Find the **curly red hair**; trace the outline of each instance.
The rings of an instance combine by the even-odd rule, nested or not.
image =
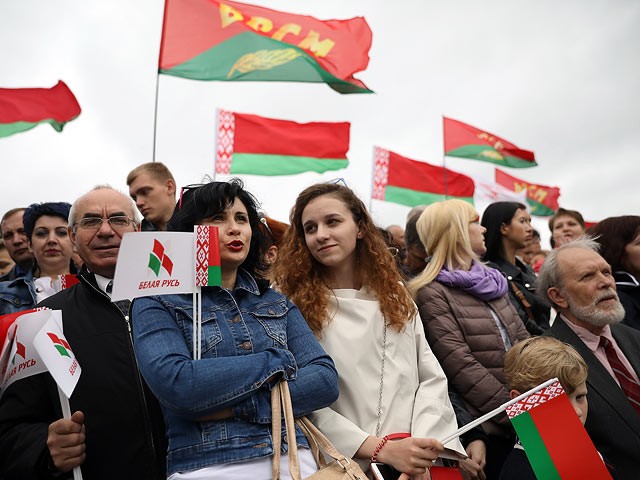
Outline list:
[[[380,310],[389,325],[398,331],[402,331],[404,327],[416,314],[416,309],[411,297],[403,284],[394,259],[389,251],[385,242],[360,199],[349,188],[336,184],[315,184],[300,193],[290,215],[290,228],[286,231],[275,268],[275,279],[279,287],[299,308],[313,332],[318,335],[331,320],[328,316],[329,295],[331,291],[324,278],[324,268],[311,254],[306,244],[304,230],[302,224],[302,213],[309,202],[323,195],[329,195],[342,201],[350,211],[362,235],[356,245],[356,262],[359,277],[362,283],[374,292],[380,304]]]

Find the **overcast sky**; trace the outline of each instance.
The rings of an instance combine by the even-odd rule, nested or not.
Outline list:
[[[370,67],[356,76],[377,93],[370,95],[340,95],[324,84],[203,82],[166,76],[159,78],[156,159],[170,166],[179,186],[197,182],[213,172],[216,108],[298,121],[351,121],[350,167],[341,171],[285,177],[243,177],[268,214],[285,221],[298,192],[312,183],[342,176],[370,207],[378,224],[404,223],[407,207],[370,200],[373,145],[378,145],[412,158],[442,165],[442,115],[455,118],[498,135],[536,154],[538,168],[504,170],[527,181],[561,187],[560,205],[581,211],[588,221],[614,215],[638,214],[638,140],[640,129],[640,2],[630,0],[484,1],[260,0],[253,3],[276,9],[326,19],[365,16],[373,32]],[[0,41],[3,46],[0,88],[51,87],[61,78],[75,94],[84,112],[59,134],[46,125],[0,140],[0,157],[5,165],[0,210],[42,201],[71,201],[98,183],[107,183],[126,191],[125,175],[138,164],[152,160],[155,98],[163,0],[111,0],[107,2],[67,0],[0,1]],[[447,168],[493,180],[493,164],[447,157]],[[545,218],[534,223],[548,239]]]

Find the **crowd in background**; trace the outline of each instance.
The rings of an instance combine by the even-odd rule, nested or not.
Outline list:
[[[0,398],[0,479],[69,477],[79,465],[87,478],[168,478],[172,480],[218,478],[272,478],[271,390],[283,380],[288,382],[295,417],[307,416],[341,452],[355,459],[365,472],[372,462],[388,463],[406,479],[427,479],[433,464],[458,468],[464,479],[536,479],[508,417],[503,412],[443,446],[441,440],[465,425],[550,378],[557,376],[613,479],[633,479],[640,469],[640,282],[640,216],[630,215],[606,218],[587,230],[580,212],[560,208],[550,219],[551,249],[543,249],[525,205],[513,202],[491,203],[481,217],[469,202],[453,199],[411,209],[404,225],[376,226],[362,201],[344,184],[322,182],[299,193],[287,224],[268,217],[238,179],[177,188],[169,170],[159,162],[139,166],[127,175],[128,196],[108,186],[98,186],[72,203],[47,202],[7,211],[0,222],[3,245],[0,254],[0,315],[40,306],[62,309],[65,334],[84,371],[71,400],[72,418],[62,418],[53,380],[46,372],[11,384]],[[201,358],[194,358],[192,295],[154,296],[123,303],[110,300],[118,248],[125,232],[162,230],[192,232],[195,224],[219,227],[222,286],[203,288]],[[302,477],[315,473],[316,460],[303,431],[295,427]],[[76,273],[81,283],[63,290],[61,276]],[[287,479],[287,437],[283,431],[282,476]],[[467,457],[452,464],[444,448]]]

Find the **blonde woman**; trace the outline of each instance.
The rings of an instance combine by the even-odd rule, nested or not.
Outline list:
[[[400,480],[429,478],[427,470],[444,446],[438,441],[457,429],[456,419],[447,394],[447,380],[425,339],[424,332],[413,301],[403,286],[392,255],[362,202],[349,188],[334,184],[317,184],[306,189],[298,197],[291,214],[291,225],[284,238],[276,269],[276,282],[298,307],[323,347],[334,360],[339,376],[339,398],[334,404],[311,415],[311,419],[342,453],[356,458],[366,471],[372,459],[389,464],[401,472]],[[410,432],[411,438],[389,440],[388,435]],[[446,446],[463,451],[457,439]]]
[[[470,203],[454,199],[430,205],[421,215],[417,224],[418,233],[430,260],[424,270],[409,283],[409,289],[416,300],[427,338],[434,353],[440,362],[454,390],[463,397],[466,406],[471,414],[477,417],[492,410],[509,399],[503,369],[505,351],[519,341],[530,336],[509,300],[507,282],[499,271],[486,267],[478,259],[485,252],[484,227],[478,224],[478,214]],[[504,459],[513,446],[514,434],[507,417],[503,414],[483,424],[488,436],[485,474],[488,479],[497,478]],[[469,452],[472,459],[482,460],[481,452]]]

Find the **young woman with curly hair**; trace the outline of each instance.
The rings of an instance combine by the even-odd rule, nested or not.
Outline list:
[[[393,258],[364,205],[350,189],[336,184],[318,184],[308,188],[299,195],[290,216],[291,225],[285,236],[275,272],[277,284],[298,307],[325,349],[333,358],[339,374],[339,398],[332,406],[313,413],[310,418],[340,451],[355,458],[366,469],[372,456],[377,452],[377,461],[389,464],[404,474],[400,478],[428,478],[426,471],[444,448],[439,441],[458,427],[447,393],[447,381],[441,368],[428,346],[416,307],[402,283]],[[387,442],[383,437],[396,432],[410,432],[412,437]],[[464,452],[456,439],[446,446]]]

